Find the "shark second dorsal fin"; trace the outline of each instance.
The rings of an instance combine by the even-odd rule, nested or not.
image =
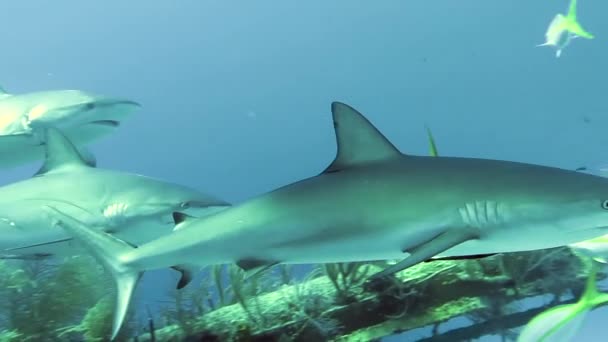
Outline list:
[[[45,160],[43,165],[35,175],[47,174],[53,172],[76,168],[86,167],[90,167],[91,161],[85,159],[71,142],[59,129],[50,127],[45,129],[45,140],[44,144],[45,152]]]
[[[360,164],[386,159],[395,158],[403,155],[380,131],[360,113],[356,110],[348,105],[338,102],[333,102],[331,107],[337,143],[337,154],[335,159],[328,168],[324,171],[325,173],[334,172]]]

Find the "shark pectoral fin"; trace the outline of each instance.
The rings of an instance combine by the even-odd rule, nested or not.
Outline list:
[[[8,254],[0,254],[0,260],[41,260],[53,256],[52,254],[46,253],[35,253],[31,254],[20,254],[16,255]]]
[[[194,274],[198,272],[199,271],[199,267],[195,265],[183,264],[181,265],[177,265],[170,267],[173,269],[181,273],[181,276],[176,287],[178,290],[183,288],[189,284],[192,280],[194,276]]]
[[[195,219],[195,217],[189,215],[182,212],[173,212],[172,217],[173,217],[173,221],[175,225],[173,231],[176,231],[182,228],[183,228],[185,223],[190,220]]]
[[[476,260],[485,258],[499,254],[500,253],[491,253],[487,254],[465,255],[464,256],[442,257],[434,257],[424,261],[425,262],[442,261],[446,261],[467,260]]]
[[[333,102],[331,107],[337,143],[337,154],[335,160],[322,172],[327,173],[335,172],[361,164],[404,156],[401,152],[359,112],[353,108],[343,103],[337,102]]]
[[[51,245],[58,244],[70,241],[73,239],[71,238],[63,238],[65,239],[60,239],[46,242],[29,245],[5,249],[5,251],[13,251],[31,248],[45,246]]]
[[[245,271],[245,278],[247,279],[252,277],[263,272],[280,263],[279,261],[258,259],[252,258],[244,258],[246,259],[241,259],[236,262],[236,265]]]
[[[431,258],[436,255],[449,249],[461,243],[478,238],[478,234],[477,230],[472,228],[462,227],[463,228],[449,229],[427,242],[424,243],[406,251],[410,253],[410,255],[400,262],[385,269],[371,276],[372,280],[390,275],[401,271]]]
[[[51,206],[46,205],[42,207],[48,213],[54,224],[59,226],[76,239],[81,242],[84,247],[89,250],[96,259],[103,264],[106,269],[111,273],[115,281],[117,292],[111,340],[114,341],[123,323],[126,316],[133,293],[140,279],[143,274],[143,270],[140,270],[126,263],[122,260],[121,256],[132,251],[134,247],[119,239],[98,229],[93,229],[76,219]]]
[[[87,161],[67,137],[57,128],[50,127],[45,129],[45,160],[43,165],[36,174],[37,175],[48,173],[58,170],[85,167],[89,167],[91,160]]]

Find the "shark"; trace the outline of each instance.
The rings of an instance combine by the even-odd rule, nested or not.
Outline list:
[[[82,248],[63,230],[51,226],[41,204],[48,204],[66,211],[91,227],[101,229],[133,244],[140,244],[172,232],[173,224],[171,213],[177,210],[184,210],[192,215],[203,216],[226,208],[230,204],[216,197],[185,186],[137,174],[94,167],[89,164],[70,141],[58,128],[46,128],[44,139],[45,157],[43,165],[33,177],[0,187],[0,259],[29,259],[56,258],[83,253]],[[174,269],[182,272],[184,282],[179,288],[185,285],[194,271],[183,264],[181,268]]]
[[[56,127],[62,130],[88,159],[94,164],[94,157],[84,146],[113,132],[135,111],[141,107],[139,103],[128,99],[95,94],[79,90],[60,90],[42,91],[17,94],[11,94],[0,87],[0,167],[8,168],[43,159],[44,153],[41,130],[46,127]]]
[[[331,109],[337,144],[336,158],[320,173],[254,197],[202,218],[194,218],[178,211],[173,214],[176,225],[172,233],[136,247],[98,229],[90,229],[86,223],[53,205],[44,205],[50,224],[61,227],[77,240],[108,269],[115,279],[117,292],[112,338],[116,336],[122,324],[134,290],[144,271],[185,263],[203,266],[215,264],[235,263],[248,272],[280,264],[298,264],[388,260],[400,260],[372,275],[370,281],[387,277],[439,255],[450,257],[469,256],[552,248],[604,235],[608,230],[608,179],[554,167],[510,161],[474,158],[419,156],[401,152],[364,115],[345,103],[333,101]]]

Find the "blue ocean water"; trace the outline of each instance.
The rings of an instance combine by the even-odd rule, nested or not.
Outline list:
[[[567,1],[420,1],[388,0],[380,2],[358,1],[158,1],[122,1],[86,2],[71,0],[44,2],[25,0],[4,3],[0,12],[3,29],[0,68],[0,85],[13,93],[52,89],[78,89],[132,98],[144,106],[114,134],[92,145],[100,166],[148,175],[188,185],[235,203],[324,170],[336,152],[329,108],[331,101],[344,101],[361,110],[404,153],[427,154],[425,124],[431,127],[443,155],[503,159],[569,168],[606,163],[608,156],[606,81],[608,74],[608,28],[604,19],[608,4],[598,0],[579,0],[579,20],[597,37],[593,40],[576,39],[557,59],[550,47],[534,47],[544,41],[545,28],[556,13],[566,11]],[[139,292],[151,302],[163,296],[174,280],[167,270],[148,273]],[[607,312],[601,308],[593,312],[580,333],[581,342],[598,333]],[[28,177],[38,168],[37,163],[0,172],[2,184]]]

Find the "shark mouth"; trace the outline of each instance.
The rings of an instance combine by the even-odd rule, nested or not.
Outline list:
[[[120,126],[120,122],[115,120],[97,120],[99,121],[94,121],[90,123],[92,124],[104,126],[111,127],[118,127]]]

